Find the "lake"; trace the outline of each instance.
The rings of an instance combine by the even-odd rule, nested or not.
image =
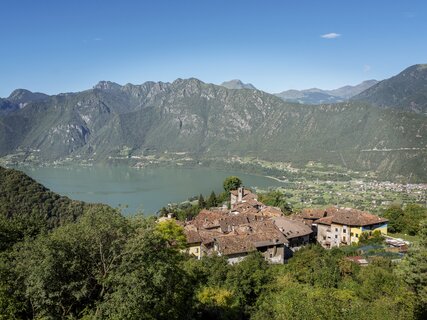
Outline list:
[[[228,170],[222,170],[198,167],[189,169],[176,167],[158,168],[146,168],[140,169],[127,167],[99,166],[91,167],[36,167],[32,168],[26,167],[20,169],[37,181],[53,191],[76,200],[104,203],[114,207],[127,205],[123,212],[128,215],[142,210],[144,214],[151,215],[155,213],[162,207],[170,203],[186,201],[189,197],[202,193],[207,198],[213,189],[217,194],[222,191],[222,184],[225,178],[231,175],[239,176],[246,187],[256,187],[264,189],[283,185],[282,183],[268,177]]]

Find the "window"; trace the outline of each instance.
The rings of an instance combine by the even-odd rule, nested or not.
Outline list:
[[[335,228],[335,231],[338,232],[338,228]]]
[[[359,235],[357,234],[355,234],[358,239]]]
[[[354,235],[353,231],[352,233],[351,231],[350,236],[353,237]]]
[[[198,253],[199,252],[199,248],[195,248],[195,252]]]
[[[343,236],[343,241],[346,242],[346,238],[347,237]]]
[[[346,229],[343,229],[343,233],[346,233]]]
[[[323,240],[326,240],[326,236],[323,236]]]
[[[335,235],[336,240],[338,237],[338,235]]]

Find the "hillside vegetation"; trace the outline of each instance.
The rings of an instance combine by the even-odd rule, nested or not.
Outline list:
[[[405,177],[411,181],[427,181],[427,119],[425,115],[378,108],[358,102],[312,106],[286,103],[277,97],[258,90],[231,90],[224,87],[204,83],[196,79],[178,80],[172,83],[148,82],[141,85],[128,84],[124,86],[109,82],[101,82],[91,90],[54,96],[27,104],[25,108],[0,116],[0,156],[16,154],[18,161],[33,161],[46,162],[64,159],[98,161],[120,158],[125,159],[149,154],[180,153],[185,152],[194,159],[223,158],[234,156],[252,156],[271,161],[288,162],[301,167],[311,160],[335,165],[354,170],[370,170],[378,172],[382,178]]]
[[[427,113],[427,64],[420,64],[409,67],[395,76],[380,82],[352,98],[354,100],[367,102],[377,107],[387,108],[391,108],[408,111],[422,113]]]
[[[260,253],[253,253],[239,264],[229,265],[224,257],[205,257],[199,261],[179,251],[185,243],[183,228],[172,221],[156,223],[153,218],[126,217],[106,206],[92,206],[80,203],[83,213],[74,219],[76,203],[52,193],[23,174],[13,170],[2,169],[0,208],[8,208],[2,210],[0,235],[12,235],[15,229],[12,223],[5,227],[5,222],[15,222],[15,216],[25,217],[31,212],[43,212],[49,216],[39,221],[44,231],[16,239],[8,246],[0,246],[0,319],[237,319],[366,319],[425,319],[427,301],[425,272],[427,245],[427,223],[420,223],[418,231],[420,241],[399,265],[395,265],[386,257],[379,257],[368,266],[361,268],[345,258],[356,253],[357,247],[327,250],[317,246],[309,246],[297,252],[287,265],[269,265]],[[58,224],[52,222],[51,216],[69,216]],[[24,202],[19,206],[12,206],[15,201]]]
[[[34,180],[22,172],[12,169],[7,169],[0,166],[0,249],[7,248],[26,237],[32,238],[60,226],[75,221],[88,210],[97,207],[107,207],[103,205],[94,205],[72,200],[66,197],[56,194]]]

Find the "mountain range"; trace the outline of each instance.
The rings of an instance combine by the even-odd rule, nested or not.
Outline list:
[[[305,105],[286,102],[274,95],[258,90],[236,90],[191,79],[178,79],[171,83],[157,82],[146,82],[140,85],[127,84],[123,86],[109,81],[101,81],[90,90],[49,96],[17,90],[12,96],[18,99],[4,98],[1,105],[13,104],[14,108],[4,108],[0,116],[0,157],[19,155],[20,161],[33,160],[48,162],[64,159],[79,161],[83,159],[100,162],[117,157],[138,157],[145,154],[186,153],[194,159],[227,158],[233,156],[252,156],[271,161],[289,162],[297,166],[304,166],[309,161],[338,165],[354,170],[374,170],[383,178],[400,178],[412,181],[427,181],[427,118],[425,114],[413,112],[403,102],[399,108],[384,108],[354,99],[343,103],[314,105]],[[418,74],[406,81],[425,81]],[[382,81],[374,86],[387,87],[387,82]],[[416,88],[424,88],[421,83]]]
[[[330,103],[334,103],[343,102],[356,95],[360,93],[374,85],[379,82],[376,80],[368,80],[354,86],[347,85],[333,90],[324,90],[316,88],[309,89],[303,90],[289,90],[274,94],[286,101],[292,102],[296,102],[304,104],[313,104]]]
[[[409,67],[397,75],[389,79],[380,82],[372,86],[368,89],[353,97],[352,100],[363,101],[378,107],[385,108],[391,108],[423,113],[427,113],[427,64],[422,64]]]

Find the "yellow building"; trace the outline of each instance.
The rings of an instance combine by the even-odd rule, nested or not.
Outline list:
[[[323,217],[313,221],[313,226],[317,226],[317,240],[323,247],[328,248],[344,245],[348,245],[354,243],[358,243],[360,237],[363,232],[367,232],[371,234],[375,231],[379,231],[386,236],[387,232],[387,224],[388,220],[372,214],[358,210],[349,208],[329,208],[324,211]]]
[[[193,255],[199,259],[201,258],[202,254],[201,252],[202,248],[202,240],[200,236],[196,227],[192,225],[186,225],[184,229],[185,234],[187,239],[187,247],[185,251],[186,252],[191,255]]]

